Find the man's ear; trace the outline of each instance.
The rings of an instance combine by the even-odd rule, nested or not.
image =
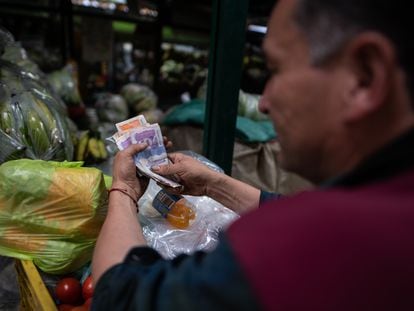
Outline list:
[[[395,50],[392,43],[385,37],[380,34],[372,32],[368,32],[360,35],[350,42],[345,49],[344,54],[348,68],[349,87],[345,89],[345,121],[350,122],[357,121],[377,111],[386,101],[391,88],[392,75],[396,65],[396,59]]]

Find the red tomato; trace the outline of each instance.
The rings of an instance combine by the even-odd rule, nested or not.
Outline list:
[[[72,310],[75,306],[67,304],[62,304],[58,306],[58,310],[61,311],[72,311]]]
[[[71,304],[75,305],[82,301],[82,288],[80,282],[75,278],[70,277],[68,278],[64,278],[60,280],[57,284],[55,288],[55,292],[56,296],[60,301],[61,303],[66,304]]]
[[[92,276],[88,276],[85,280],[82,287],[82,294],[84,299],[87,300],[87,299],[92,297],[93,295],[93,289],[94,291],[92,280]]]

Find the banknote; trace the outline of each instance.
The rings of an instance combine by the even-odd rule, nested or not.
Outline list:
[[[147,124],[147,125],[131,128],[122,132],[119,132],[112,136],[116,143],[118,149],[123,150],[132,144],[145,143],[149,146],[144,150],[135,155],[134,160],[139,172],[144,175],[155,180],[155,181],[173,188],[182,187],[179,183],[155,173],[150,169],[154,166],[158,166],[165,165],[169,163],[160,128],[158,124]]]
[[[124,121],[115,124],[118,131],[118,133],[127,131],[140,127],[148,125],[148,124],[144,116],[143,115],[139,115],[137,116]]]

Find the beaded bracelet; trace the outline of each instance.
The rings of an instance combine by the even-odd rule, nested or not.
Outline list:
[[[118,191],[126,195],[134,202],[135,206],[139,207],[138,206],[137,199],[134,198],[133,195],[130,194],[127,189],[112,187],[114,188],[109,189],[108,191],[108,195],[113,191]],[[137,210],[138,212],[138,207]]]

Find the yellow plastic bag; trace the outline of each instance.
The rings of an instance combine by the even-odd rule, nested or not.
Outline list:
[[[94,168],[81,167],[82,162],[57,162],[38,160],[22,159],[3,163],[0,167],[0,255],[32,260],[43,271],[54,274],[64,274],[75,270],[79,268],[90,260],[97,237],[106,215],[107,207],[107,194],[102,172]]]

